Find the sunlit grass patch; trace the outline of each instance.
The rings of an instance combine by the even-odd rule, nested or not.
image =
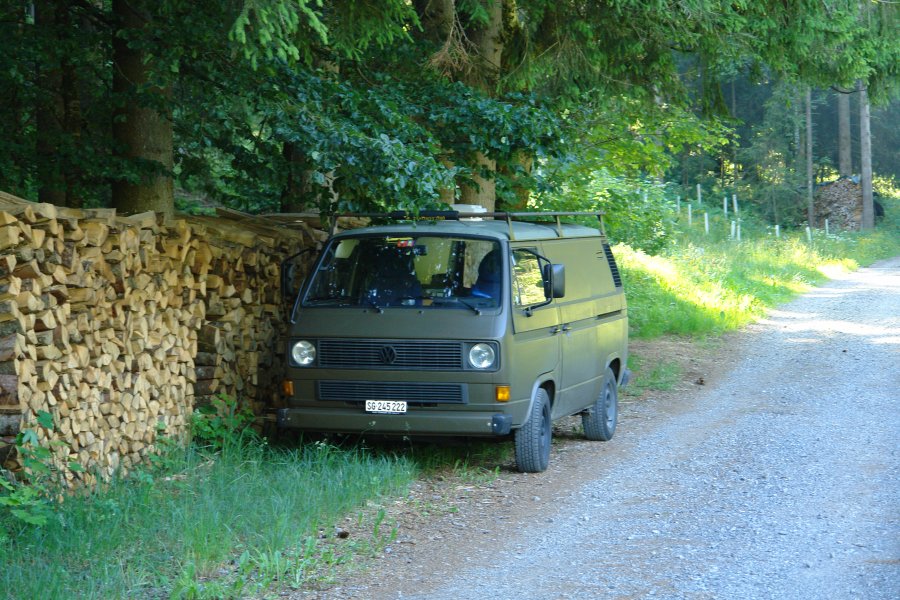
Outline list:
[[[858,268],[858,266],[855,261],[829,261],[817,267],[817,270],[825,276],[830,279],[838,278],[849,273]]]
[[[742,290],[729,286],[721,265],[713,265],[721,258],[707,253],[692,252],[682,255],[653,257],[620,245],[616,251],[621,260],[628,299],[632,334],[636,337],[654,337],[664,334],[700,334],[729,330],[747,323],[757,311],[756,298]]]
[[[708,241],[700,232],[683,233],[676,243],[656,257],[620,244],[614,249],[621,263],[628,301],[632,337],[650,338],[666,334],[694,336],[719,333],[739,328],[764,314],[766,309],[783,303],[830,278],[838,277],[876,260],[900,254],[900,236],[895,228],[887,227],[866,234],[848,233],[828,235],[817,231],[811,244],[801,234],[777,238],[770,236],[739,242],[732,240]]]

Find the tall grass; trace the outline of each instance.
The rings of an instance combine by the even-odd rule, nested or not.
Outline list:
[[[312,444],[293,449],[272,449],[264,443],[248,443],[213,456],[192,447],[169,459],[167,473],[116,481],[89,494],[67,498],[50,524],[42,527],[20,526],[8,543],[0,548],[0,598],[238,597],[265,588],[273,579],[290,575],[301,582],[319,543],[319,528],[328,531],[339,518],[370,499],[400,493],[416,473],[412,461],[402,457],[380,456],[358,449],[341,450],[326,444]]]
[[[723,235],[705,235],[702,224],[684,227],[666,249],[654,256],[621,244],[614,249],[621,263],[629,306],[629,315],[633,337],[651,338],[666,334],[685,335],[702,335],[715,334],[741,327],[764,313],[766,309],[784,302],[831,277],[872,263],[880,259],[900,255],[900,226],[895,217],[886,221],[874,232],[825,234],[821,231],[814,232],[811,243],[802,232],[776,238],[774,232],[750,221],[742,241],[738,242]],[[891,206],[892,213],[900,212],[900,203],[895,201]]]
[[[39,527],[0,518],[9,535],[0,544],[0,598],[229,598],[260,597],[287,587],[299,588],[332,576],[356,557],[378,553],[396,534],[384,511],[371,508],[403,494],[417,476],[448,472],[472,482],[486,482],[498,477],[498,465],[510,460],[509,446],[478,442],[441,445],[388,443],[371,445],[351,441],[342,446],[321,442],[275,447],[254,435],[228,438],[216,453],[195,443],[183,449],[170,443],[153,468],[64,499],[47,525]],[[347,540],[336,537],[336,526],[355,513],[353,532]]]

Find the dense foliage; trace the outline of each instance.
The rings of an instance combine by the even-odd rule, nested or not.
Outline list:
[[[776,195],[787,223],[797,202],[796,115],[793,111],[802,85],[851,90],[858,80],[867,84],[872,100],[888,105],[898,88],[897,8],[893,3],[641,2],[635,0],[15,0],[0,7],[0,188],[36,200],[64,204],[169,209],[178,196],[179,206],[223,204],[251,212],[430,207],[444,201],[474,201],[489,206],[594,207],[597,198],[622,198],[622,187],[657,189],[654,180],[678,180],[685,190],[699,182],[712,192],[739,191],[765,208]],[[896,151],[877,151],[876,170],[900,173]],[[833,154],[823,134],[817,159]],[[618,212],[632,207],[605,199],[601,204]],[[674,194],[650,195],[650,204]]]

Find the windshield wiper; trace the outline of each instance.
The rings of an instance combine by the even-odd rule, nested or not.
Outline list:
[[[314,297],[308,299],[303,303],[305,306],[316,305],[334,304],[343,305],[349,305],[349,299],[345,297]]]
[[[471,304],[462,298],[458,297],[455,299],[457,300],[464,305],[469,308],[473,310],[476,314],[480,316],[482,313],[481,309]]]

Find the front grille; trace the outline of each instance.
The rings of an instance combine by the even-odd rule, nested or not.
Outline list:
[[[463,404],[467,403],[467,388],[464,384],[450,383],[398,382],[344,381],[318,381],[318,399],[325,401],[338,401],[361,402],[367,400],[402,400],[414,405],[445,403]]]
[[[459,342],[427,341],[417,340],[359,340],[325,339],[318,342],[318,367],[327,368],[406,370],[460,370],[464,369],[463,358],[463,345]]]

